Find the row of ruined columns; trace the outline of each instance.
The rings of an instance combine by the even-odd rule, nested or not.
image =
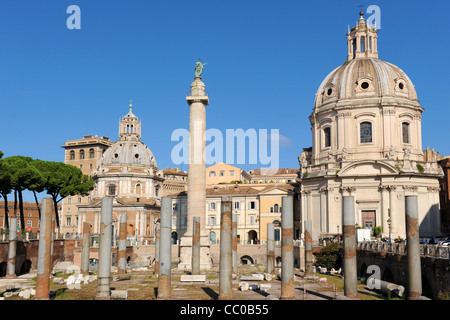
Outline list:
[[[232,274],[237,272],[237,248],[236,217],[232,213],[231,200],[226,199],[222,203],[221,217],[220,246],[219,299],[232,299]],[[155,272],[158,276],[158,299],[165,299],[171,297],[171,197],[163,197],[161,205],[161,220],[156,226],[156,247]],[[405,196],[407,243],[408,280],[408,299],[414,300],[420,297],[422,292],[419,237],[418,226],[418,211],[417,196]],[[344,296],[353,300],[357,296],[356,239],[354,201],[353,196],[343,196],[343,259],[344,281]],[[52,265],[52,198],[43,198],[38,254],[38,261],[35,300],[50,299],[49,288]],[[293,203],[292,196],[282,197],[281,282],[281,299],[287,300],[294,299]],[[112,197],[102,198],[97,293],[96,300],[110,299],[111,294],[110,283],[112,236]],[[193,218],[192,274],[200,274],[200,218]],[[126,215],[122,215],[120,220],[118,274],[126,273]],[[312,275],[312,243],[311,239],[312,223],[308,219],[305,223],[305,275]],[[83,227],[81,272],[89,275],[89,245],[90,225],[84,222]],[[274,224],[268,224],[267,259],[266,273],[274,273]],[[15,276],[16,232],[10,232],[7,271],[7,276]],[[16,219],[12,218],[10,224],[10,230],[15,230]]]

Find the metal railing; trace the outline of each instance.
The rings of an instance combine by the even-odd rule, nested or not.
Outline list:
[[[403,254],[404,256],[407,252],[407,247],[405,243],[393,243],[370,241],[363,242],[358,242],[357,247],[360,250],[398,254]],[[430,257],[442,259],[450,259],[450,247],[428,244],[420,244],[420,252],[421,256],[426,257]]]

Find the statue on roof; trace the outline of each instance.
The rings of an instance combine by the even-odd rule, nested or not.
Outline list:
[[[204,67],[207,63],[205,62],[203,65],[200,61],[200,59],[196,62],[195,69],[195,77],[200,77],[202,73]]]

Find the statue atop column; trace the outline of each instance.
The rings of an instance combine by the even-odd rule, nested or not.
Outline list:
[[[205,62],[203,65],[200,61],[200,59],[196,62],[195,69],[195,77],[200,77],[202,73],[204,67],[207,63]]]

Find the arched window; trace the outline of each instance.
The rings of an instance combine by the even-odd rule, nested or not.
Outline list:
[[[216,233],[212,231],[209,234],[209,239],[211,244],[216,244]]]
[[[277,204],[275,204],[273,208],[274,208],[274,212],[277,213],[279,212],[279,205]]]
[[[372,53],[372,36],[370,36],[369,39],[369,52]]]
[[[406,122],[403,122],[402,125],[402,139],[403,143],[410,143],[410,129],[409,131],[410,124]]]
[[[84,150],[80,150],[79,153],[79,159],[85,159],[85,154]]]
[[[370,122],[362,122],[360,125],[360,142],[363,143],[371,143],[372,141],[372,123]]]
[[[353,39],[352,43],[353,51],[353,58],[357,57],[356,56],[356,39]]]
[[[361,36],[360,41],[360,52],[363,53],[365,52],[365,40],[366,40],[365,36]]]
[[[136,184],[136,194],[141,194],[141,190],[142,190],[141,184],[137,183],[139,184]]]
[[[70,160],[75,160],[75,151],[71,150],[70,153]]]
[[[331,145],[331,131],[330,127],[327,127],[323,129],[324,139],[324,147],[330,147]]]
[[[116,194],[116,186],[114,184],[110,184],[108,188],[108,195],[113,196]]]
[[[90,149],[89,150],[89,158],[92,159],[94,158],[94,149],[92,148]]]

